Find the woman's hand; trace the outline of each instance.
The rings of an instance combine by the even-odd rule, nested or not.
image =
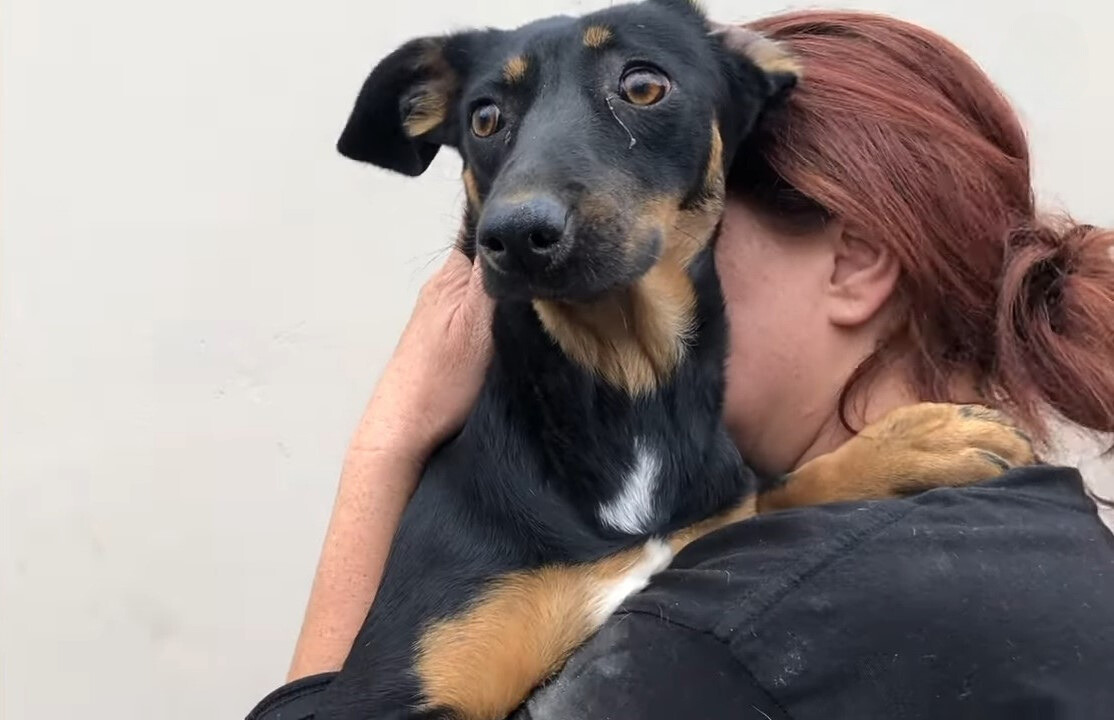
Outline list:
[[[482,290],[480,272],[460,252],[454,251],[440,270],[424,286],[410,320],[376,388],[348,450],[334,506],[288,680],[340,668],[376,594],[392,540],[403,511],[416,486],[429,453],[463,424],[479,393],[491,353],[490,325],[493,303]]]
[[[484,293],[479,263],[474,265],[459,251],[454,250],[443,266],[423,287],[410,319],[369,403],[352,443],[352,451],[391,452],[423,464],[435,447],[461,428],[477,397],[492,353],[491,324],[493,301]]]

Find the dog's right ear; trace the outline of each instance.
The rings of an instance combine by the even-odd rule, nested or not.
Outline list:
[[[427,169],[442,145],[458,146],[457,102],[468,56],[465,34],[453,36],[418,38],[404,44],[381,61],[365,80],[346,125],[337,143],[337,149],[344,156],[411,176],[420,175]]]

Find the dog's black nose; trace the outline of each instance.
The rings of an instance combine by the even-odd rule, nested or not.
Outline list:
[[[565,234],[567,210],[563,204],[548,195],[538,195],[516,202],[493,200],[486,208],[478,229],[478,241],[482,252],[490,264],[501,270],[519,270],[530,272],[543,270],[559,257],[567,241]]]

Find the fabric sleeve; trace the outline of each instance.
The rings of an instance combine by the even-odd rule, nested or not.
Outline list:
[[[539,690],[509,720],[610,720],[629,717],[641,720],[672,720],[693,716],[708,720],[789,720],[787,716],[732,655],[725,645],[713,637],[642,613],[632,613],[616,616],[572,657],[559,675]],[[251,712],[245,720],[312,720],[321,695],[335,676],[335,672],[300,679],[271,692]]]
[[[335,677],[337,673],[322,673],[293,681],[273,691],[258,703],[246,717],[246,720],[313,720],[322,694]]]
[[[535,693],[519,711],[512,716],[512,720],[598,720],[632,718],[643,720],[674,720],[682,718],[749,720],[788,720],[788,716],[756,682],[723,643],[708,633],[698,632],[641,612],[614,616],[606,626],[572,657],[559,675]]]

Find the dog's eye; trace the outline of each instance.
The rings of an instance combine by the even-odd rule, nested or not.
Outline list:
[[[620,80],[620,94],[623,99],[632,104],[642,106],[648,106],[659,102],[666,94],[670,88],[670,82],[662,73],[647,67],[636,67],[627,71]]]
[[[502,123],[501,114],[498,107],[492,103],[486,103],[475,108],[472,113],[471,118],[471,130],[477,137],[482,138],[489,137],[500,129]]]

